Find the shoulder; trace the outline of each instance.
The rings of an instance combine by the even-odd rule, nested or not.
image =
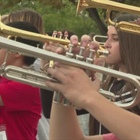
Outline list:
[[[6,91],[9,90],[7,91],[11,90],[15,92],[21,93],[22,92],[26,93],[24,94],[29,93],[31,94],[40,93],[39,88],[35,87],[31,85],[29,85],[25,83],[17,82],[19,81],[8,80],[4,78],[2,78],[2,82],[0,84],[0,90],[2,90],[2,89]]]

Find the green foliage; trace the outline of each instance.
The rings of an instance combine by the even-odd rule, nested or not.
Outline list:
[[[75,6],[67,0],[65,0],[63,1],[63,5],[61,5],[61,9],[59,6],[59,9],[55,7],[52,5],[43,4],[38,1],[39,0],[34,1],[26,0],[21,0],[19,3],[14,5],[13,7],[5,9],[2,10],[1,13],[4,14],[21,9],[27,7],[35,10],[41,14],[44,21],[45,31],[48,32],[56,30],[58,31],[61,30],[68,30],[73,32],[79,36],[83,35],[84,34],[88,34],[92,32],[96,32],[97,33],[99,32],[95,22],[89,17],[87,13],[84,12],[83,14],[76,15],[76,6]]]
[[[87,14],[84,14],[76,15],[76,7],[69,3],[67,3],[67,4],[63,6],[64,7],[58,10],[53,8],[54,7],[49,7],[45,8],[49,11],[45,11],[47,12],[43,14],[43,18],[45,22],[45,25],[46,31],[61,30],[67,30],[75,32],[77,35],[81,36],[83,34],[90,34],[88,33],[95,31],[93,32],[98,32],[97,29],[96,24],[89,18]]]
[[[47,32],[51,32],[55,30],[59,31],[60,30],[68,30],[73,32],[79,36],[83,35],[84,34],[88,34],[93,31],[98,33],[99,31],[97,29],[96,23],[86,14],[84,14],[76,15],[76,6],[75,6],[67,0],[65,0],[64,2],[63,0],[63,5],[58,9],[55,7],[54,7],[51,5],[44,6],[44,5],[37,7],[38,4],[36,5],[37,8],[36,9],[42,16],[44,20],[45,31]]]

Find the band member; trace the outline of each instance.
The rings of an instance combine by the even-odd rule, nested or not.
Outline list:
[[[112,139],[110,140],[123,139],[139,139],[140,135],[139,126],[140,128],[140,120],[139,116],[129,111],[120,108],[114,104],[104,97],[98,92],[100,88],[100,82],[98,78],[94,77],[94,81],[91,81],[85,72],[81,69],[59,63],[56,63],[56,69],[49,68],[48,73],[54,78],[59,81],[55,83],[50,81],[46,81],[46,85],[50,87],[50,88],[63,94],[63,96],[73,103],[75,107],[80,108],[87,110],[91,114],[113,134],[107,134],[96,136],[91,136],[87,137],[83,135],[78,124],[74,107],[69,107],[64,106],[60,104],[53,103],[51,115],[50,139],[62,139],[67,140],[65,139],[88,140],[107,140]],[[139,53],[140,36],[132,32],[126,32],[116,29],[113,25],[108,26],[108,30],[107,34],[108,38],[105,44],[105,48],[110,52],[106,58],[106,63],[113,65],[117,65],[119,69],[117,70],[127,73],[129,73],[140,76],[139,63],[140,58]],[[118,92],[120,96],[124,93],[130,92],[132,95],[131,97],[137,93],[134,86],[129,83],[130,82],[125,81],[125,85],[123,85],[122,90]],[[123,79],[115,79],[119,81]],[[119,19],[115,22],[119,22]]]
[[[40,93],[38,88],[25,84],[11,80],[9,80],[1,75],[0,80],[0,138],[6,140],[35,140],[36,138],[37,131],[37,127],[39,120],[41,117],[41,106]],[[12,65],[17,67],[21,67],[25,66],[28,67],[34,63],[35,59],[34,57],[25,56],[18,52],[10,51],[12,52],[7,52],[7,50],[1,47],[0,52],[0,64],[1,66],[5,64],[5,66]],[[20,29],[36,33],[38,33],[38,31],[35,27],[28,23],[22,22],[13,22],[6,24],[9,26]],[[30,40],[15,36],[10,36],[9,39],[29,45],[36,47],[41,43],[39,42]]]
[[[43,20],[41,16],[37,11],[27,8],[23,8],[23,9],[11,12],[8,16],[6,21],[5,19],[5,23],[9,23],[17,21],[22,21],[27,22],[31,24],[38,29],[38,30],[40,34],[44,34],[44,24]],[[40,121],[39,119],[38,128],[37,139],[40,140],[48,140],[49,138],[49,120],[44,117],[44,113],[42,111],[41,117]],[[40,58],[37,58],[33,64],[33,68],[36,70],[40,70]],[[40,102],[43,104],[43,101]],[[43,44],[42,46],[39,47],[42,48]],[[49,94],[50,96],[52,95],[50,94]]]

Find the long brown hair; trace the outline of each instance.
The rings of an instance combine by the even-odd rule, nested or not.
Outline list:
[[[139,51],[140,40],[140,36],[136,34],[132,33],[125,32],[118,30],[117,29],[118,34],[120,50],[120,53],[122,61],[125,65],[128,73],[130,73],[136,75],[140,75],[140,67],[139,62],[140,58]],[[124,14],[114,19],[115,22],[126,21],[128,21],[127,22],[136,20],[139,17],[136,15],[128,14]],[[108,90],[113,81],[115,81],[116,78],[108,76],[108,77],[104,83],[103,82],[102,88],[106,90]],[[134,91],[134,86],[133,86],[129,83],[126,84],[127,89]],[[113,69],[117,70],[119,69],[117,65],[112,66]]]
[[[119,30],[119,32],[117,29],[118,34],[120,50],[120,53],[122,61],[125,65],[128,73],[129,73],[140,76],[140,57],[139,52],[140,54],[140,35],[132,33],[124,32]],[[115,18],[114,21],[117,22],[123,21],[127,21],[127,22],[136,20],[139,16],[130,14],[125,14]],[[116,78],[109,76],[108,76],[105,81],[102,85],[102,88],[107,91],[110,87],[115,80],[116,82]],[[134,85],[126,81],[125,88],[123,91],[123,92],[132,91],[132,96],[135,96],[136,93]],[[94,134],[94,130],[97,127],[94,121],[94,119],[90,114],[89,129],[89,135],[93,135]],[[133,112],[139,115],[140,115],[140,110],[138,106],[135,107],[128,110],[132,112]],[[119,67],[116,65],[114,65],[113,64],[112,69],[119,70]],[[121,90],[119,93],[121,97],[122,92]]]

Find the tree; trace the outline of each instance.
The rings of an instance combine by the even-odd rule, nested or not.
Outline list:
[[[89,14],[82,14],[76,15],[76,5],[73,4],[67,0],[63,1],[63,5],[61,5],[61,8],[58,8],[58,6],[49,4],[45,5],[43,2],[41,3],[38,1],[23,0],[21,1],[12,7],[1,10],[1,13],[5,14],[16,10],[21,9],[24,7],[27,7],[35,10],[39,12],[42,16],[44,20],[45,31],[48,32],[56,30],[68,30],[73,32],[80,36],[83,34],[88,34],[93,31],[98,34],[99,32],[99,31],[96,24],[88,15]]]

